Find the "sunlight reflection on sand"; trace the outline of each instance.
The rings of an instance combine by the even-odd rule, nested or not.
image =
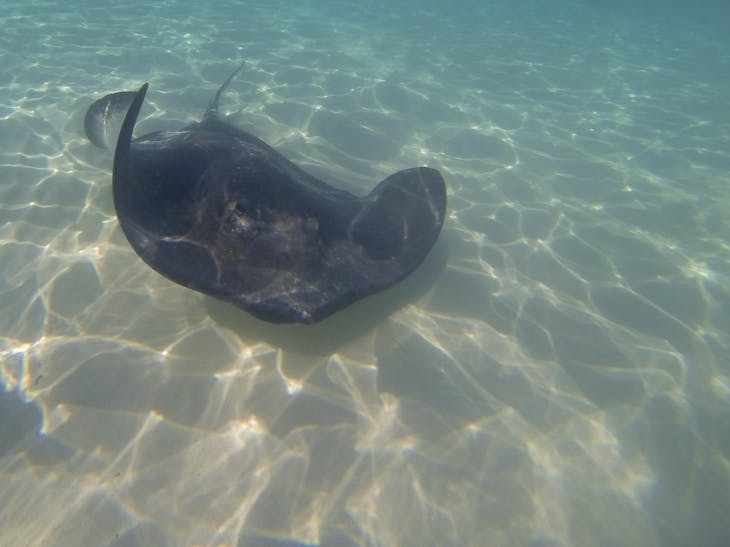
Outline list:
[[[16,82],[3,85],[0,203],[0,406],[13,420],[0,422],[6,443],[0,446],[0,528],[8,544],[71,545],[271,545],[275,539],[334,545],[467,545],[600,545],[659,545],[674,525],[695,535],[699,526],[682,504],[730,488],[726,424],[730,414],[727,362],[730,290],[726,177],[730,156],[713,143],[730,139],[728,117],[716,125],[685,107],[692,88],[661,86],[667,72],[644,74],[644,65],[665,62],[649,52],[628,50],[637,63],[618,70],[623,58],[609,47],[596,59],[582,59],[580,40],[566,33],[545,43],[537,20],[534,40],[517,41],[508,21],[495,31],[493,56],[447,35],[415,52],[405,44],[374,56],[370,45],[324,27],[303,7],[290,14],[259,7],[260,25],[241,35],[240,25],[212,13],[203,33],[198,17],[176,23],[152,13],[136,26],[134,48],[118,49],[126,33],[104,27],[102,13],[91,10],[84,20],[86,45],[55,58],[47,52],[71,39],[74,17],[59,16],[64,32],[32,37],[39,61],[15,66]],[[91,147],[81,133],[83,114],[94,97],[151,81],[139,132],[174,128],[199,117],[213,91],[242,55],[249,64],[221,103],[233,122],[264,138],[309,171],[359,194],[399,167],[426,163],[441,170],[450,185],[449,221],[433,254],[413,277],[312,327],[267,325],[225,304],[170,283],[145,266],[128,246],[113,215],[109,154]],[[573,50],[572,70],[526,60]],[[372,39],[390,44],[390,21]],[[57,62],[64,67],[64,82],[48,80]],[[522,51],[507,59],[499,54],[500,44]],[[28,34],[16,20],[15,40]],[[117,16],[137,18],[131,5]],[[723,92],[701,89],[708,101]],[[436,25],[426,11],[421,24]]]

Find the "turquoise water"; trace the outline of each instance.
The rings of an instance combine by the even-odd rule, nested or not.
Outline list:
[[[167,2],[144,5],[96,2],[3,2],[0,43],[0,545],[251,545],[724,546],[730,537],[730,50],[723,4],[640,2]],[[105,93],[151,84],[138,132],[175,128],[200,118],[211,95],[242,58],[248,64],[221,101],[231,122],[263,138],[310,172],[359,195],[399,168],[425,164],[441,170],[449,187],[448,219],[440,240],[426,263],[407,281],[311,327],[273,326],[163,279],[137,259],[116,222],[111,195],[111,155],[88,144],[81,129],[88,104]]]

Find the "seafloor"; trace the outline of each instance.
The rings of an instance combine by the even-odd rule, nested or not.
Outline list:
[[[3,2],[0,44],[0,545],[324,545],[653,546],[722,545],[730,530],[730,46],[712,20],[573,2],[432,3],[335,2],[166,2],[159,3]],[[81,130],[85,109],[102,94],[151,84],[139,132],[174,128],[199,118],[218,85],[243,58],[247,66],[223,98],[222,107],[234,123],[268,141],[310,172],[361,195],[397,169],[423,164],[442,170],[450,191],[447,224],[430,258],[410,279],[313,327],[267,325],[232,307],[168,282],[138,260],[118,227],[111,196],[111,155],[88,144]]]

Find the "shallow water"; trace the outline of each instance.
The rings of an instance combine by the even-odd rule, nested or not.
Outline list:
[[[153,4],[4,2],[0,38],[0,510],[0,545],[643,545],[725,545],[730,531],[730,51],[721,6],[666,9],[658,3],[441,2],[166,2]],[[213,92],[242,58],[248,64],[221,101],[232,122],[266,140],[312,173],[360,195],[394,170],[422,164],[440,169],[449,184],[449,219],[431,256],[411,278],[312,327],[267,325],[229,306],[170,283],[143,264],[129,247],[115,219],[111,194],[111,155],[88,144],[82,130],[84,111],[96,97],[151,82],[138,133],[176,127],[199,118]]]

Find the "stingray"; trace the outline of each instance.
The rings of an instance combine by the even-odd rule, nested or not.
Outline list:
[[[229,124],[219,114],[219,99],[235,75],[243,68],[242,64],[217,90],[201,120],[174,131],[157,131],[133,139],[133,131],[148,88],[147,82],[137,92],[115,92],[92,103],[84,119],[87,138],[97,146],[106,147],[116,119],[124,118],[116,141],[113,166],[113,202],[122,230],[137,255],[153,269],[175,283],[234,304],[264,321],[314,323],[364,297],[383,290],[403,280],[424,260],[436,241],[444,221],[446,198],[445,182],[438,171],[424,166],[402,170],[385,178],[366,195],[360,197],[334,187],[305,172],[259,138]]]

